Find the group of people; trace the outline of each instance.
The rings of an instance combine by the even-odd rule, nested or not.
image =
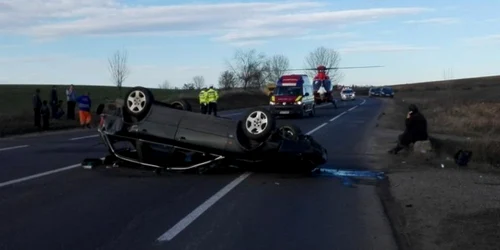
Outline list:
[[[91,104],[90,93],[86,93],[78,97],[73,84],[66,89],[67,114],[63,108],[63,100],[60,100],[57,91],[57,86],[53,86],[50,95],[49,101],[43,100],[40,96],[40,89],[36,89],[35,93],[32,98],[32,103],[34,111],[34,125],[40,130],[45,130],[49,129],[50,119],[61,119],[65,113],[68,120],[76,120],[75,113],[76,106],[78,103],[78,108],[80,125],[84,128],[91,128],[91,122],[92,118],[91,113]]]
[[[199,94],[199,98],[200,110],[202,114],[206,114],[210,115],[213,113],[214,116],[217,116],[217,103],[219,96],[217,90],[214,89],[212,85],[207,89],[206,87],[201,89],[200,93]]]

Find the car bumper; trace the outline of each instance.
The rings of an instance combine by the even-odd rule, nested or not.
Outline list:
[[[277,105],[272,105],[271,107],[270,105],[270,110],[271,114],[276,115],[294,115],[301,114],[302,110],[303,109],[301,105],[281,105],[283,106]]]
[[[341,100],[345,101],[346,100],[354,100],[355,98],[355,96],[345,96],[341,97]]]

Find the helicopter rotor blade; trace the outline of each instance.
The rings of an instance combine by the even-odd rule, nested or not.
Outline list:
[[[385,67],[383,66],[356,66],[352,67],[335,67],[325,68],[326,70],[335,69],[354,69],[371,68],[376,68]]]
[[[298,71],[313,70],[318,70],[315,68],[303,68],[301,69],[288,69],[285,71]]]
[[[373,65],[375,66],[364,66],[346,67],[329,67],[325,68],[325,70],[338,69],[354,69],[371,68],[376,68],[385,67],[383,66]],[[300,69],[288,69],[285,71],[302,71],[311,70],[316,71],[319,69],[315,68],[304,68]]]

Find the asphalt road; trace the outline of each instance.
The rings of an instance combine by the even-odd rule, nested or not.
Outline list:
[[[156,177],[153,173],[116,169],[101,171],[88,171],[77,166],[84,157],[103,157],[106,152],[93,131],[77,131],[38,136],[25,136],[0,140],[0,249],[22,250],[26,249],[71,250],[104,249],[134,250],[151,249],[204,249],[208,250],[281,249],[381,249],[385,250],[396,249],[392,234],[373,186],[365,185],[349,188],[334,178],[314,178],[281,173],[248,173],[234,172],[199,175],[177,173]],[[366,136],[374,125],[381,106],[380,100],[362,99],[340,105],[337,110],[330,105],[319,108],[314,118],[279,120],[279,124],[289,122],[294,123],[317,139],[330,152],[327,167],[357,169],[367,167],[363,153],[366,148]],[[231,112],[231,116],[237,118],[239,113]]]

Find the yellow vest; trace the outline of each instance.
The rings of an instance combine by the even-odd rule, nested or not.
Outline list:
[[[212,89],[209,89],[207,92],[207,101],[210,102],[217,102],[218,98],[218,94],[216,90]]]
[[[207,93],[208,95],[207,91],[203,90],[201,90],[199,94],[199,100],[200,104],[204,104],[208,103]]]

